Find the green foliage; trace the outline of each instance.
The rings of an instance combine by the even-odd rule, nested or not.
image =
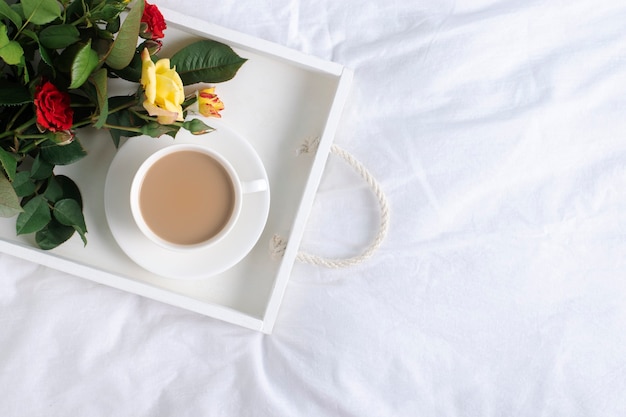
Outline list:
[[[140,55],[140,51],[136,51],[128,65],[122,69],[114,70],[115,75],[119,76],[119,77],[131,82],[139,83],[141,78],[142,64]]]
[[[69,87],[71,89],[75,89],[83,85],[89,77],[94,69],[98,66],[99,62],[98,55],[91,47],[91,38],[87,43],[80,48],[74,58],[71,68],[71,83]]]
[[[85,235],[87,232],[85,221],[81,207],[75,199],[67,198],[56,202],[53,207],[53,214],[55,219],[62,225],[71,227],[78,232],[85,245],[88,244]]]
[[[0,0],[0,17],[6,18],[14,24],[18,28],[22,26],[22,19],[20,15],[7,4],[5,0]]]
[[[140,81],[142,77],[142,50],[147,49],[153,61],[157,62],[161,41],[141,22],[145,9],[144,0],[135,0],[128,4],[122,0],[0,0],[0,217],[16,217],[15,234],[34,234],[36,243],[42,250],[55,248],[77,233],[85,244],[87,232],[81,193],[75,182],[67,176],[55,174],[55,166],[73,164],[88,155],[78,138],[83,127],[107,129],[116,148],[123,137],[174,135],[182,128],[197,135],[214,130],[201,120],[186,117],[187,107],[195,101],[190,98],[181,105],[184,121],[167,122],[149,114],[143,106],[145,96]],[[209,40],[196,42],[179,50],[170,59],[186,86],[198,83],[217,83],[232,79],[246,60],[226,45]],[[109,81],[113,78],[121,78],[137,85],[135,94],[110,97]]]
[[[95,128],[102,128],[106,122],[108,113],[108,98],[107,93],[108,89],[107,78],[107,71],[105,68],[101,68],[92,74],[90,80],[96,90],[97,106],[99,114],[98,118],[94,125]]]
[[[73,181],[68,177],[60,175],[52,175],[46,179],[37,181],[27,172],[20,172],[19,177],[35,188],[43,190],[43,192],[23,201],[23,206],[0,206],[0,215],[5,211],[10,215],[18,214],[16,222],[16,234],[23,234],[36,233],[36,242],[41,249],[51,249],[61,244],[71,237],[77,231],[85,245],[87,241],[86,237],[87,229],[82,209],[82,200],[79,189]],[[3,191],[9,192],[8,188],[4,187],[0,177],[0,195]],[[18,201],[16,192],[14,202]],[[33,167],[33,173],[39,170]]]
[[[17,166],[17,159],[15,155],[1,148],[0,149],[0,163],[6,175],[10,181],[13,181],[15,178]]]
[[[40,157],[40,155],[37,155],[33,163],[32,167],[30,171],[31,172],[30,177],[34,180],[40,180],[47,179],[52,176],[54,165]]]
[[[200,40],[182,49],[173,55],[171,59],[171,65],[176,67],[177,71],[181,77],[184,85],[188,85],[201,82],[210,83],[217,83],[227,81],[233,78],[239,69],[247,60],[239,56],[228,46],[219,42],[211,40]]]
[[[30,176],[30,172],[26,171],[21,171],[16,174],[12,184],[16,194],[19,197],[27,197],[32,195],[35,191],[37,187],[35,183]]]
[[[17,65],[21,63],[23,59],[24,51],[22,48],[21,44],[14,40],[9,40],[7,31],[7,27],[2,23],[0,23],[0,58],[10,65]]]
[[[43,159],[53,165],[68,165],[78,161],[87,155],[86,152],[78,140],[74,140],[72,143],[63,146],[59,146],[55,143],[49,140],[40,146],[40,154]]]
[[[110,111],[106,121],[106,123],[109,127],[109,132],[116,148],[118,148],[122,137],[132,137],[141,134],[141,132],[128,130],[124,129],[126,128],[130,129],[142,123],[137,114],[131,109],[137,100],[137,96],[116,96],[108,98],[108,109],[121,109],[118,111],[112,112]]]
[[[62,191],[61,198],[70,198],[77,201],[82,210],[83,204],[82,199],[80,191],[78,187],[72,179],[66,176],[62,175],[55,175],[54,179],[60,186]]]
[[[4,175],[0,175],[0,217],[12,217],[21,212],[22,212],[18,197],[10,182]]]
[[[23,211],[18,216],[16,222],[16,233],[19,235],[37,232],[47,225],[51,219],[51,215],[47,200],[42,195],[37,195],[28,201],[23,207]]]
[[[32,95],[27,87],[18,83],[14,83],[5,81],[0,81],[0,106],[17,106],[29,103],[33,101]]]
[[[79,41],[80,39],[80,33],[74,25],[66,24],[54,25],[45,27],[40,33],[41,43],[44,47],[52,49],[60,49],[65,48]]]
[[[40,230],[36,232],[35,236],[37,245],[44,250],[50,250],[55,248],[65,242],[74,234],[75,230],[73,227],[60,224],[60,223],[53,218],[49,223]]]
[[[43,25],[51,22],[61,16],[61,7],[57,0],[21,0],[21,4],[23,9],[25,20],[36,25]]]
[[[135,48],[140,27],[140,23],[144,8],[144,2],[140,0],[135,0],[133,7],[124,21],[121,26],[111,50],[106,60],[107,65],[114,69],[122,69],[130,63],[135,53]]]

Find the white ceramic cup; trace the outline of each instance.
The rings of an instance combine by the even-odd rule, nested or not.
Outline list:
[[[264,191],[268,189],[268,184],[265,178],[248,181],[242,181],[233,167],[224,157],[215,151],[199,145],[191,144],[172,144],[155,152],[146,159],[137,170],[131,183],[130,198],[131,212],[136,224],[142,233],[151,241],[167,249],[181,251],[204,249],[216,244],[226,237],[236,224],[242,209],[243,197],[246,194]],[[141,210],[140,198],[142,185],[149,170],[156,162],[168,155],[182,151],[194,151],[210,156],[222,166],[228,175],[234,190],[234,204],[229,219],[219,232],[208,239],[198,243],[188,244],[175,243],[164,239],[155,233],[147,224]]]

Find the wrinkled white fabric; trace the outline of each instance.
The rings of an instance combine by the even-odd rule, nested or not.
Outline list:
[[[354,154],[379,179],[391,205],[391,227],[387,240],[369,262],[341,271],[299,264],[295,265],[273,333],[268,336],[4,255],[0,255],[0,411],[1,416],[358,416],[622,416],[626,411],[626,175],[626,4],[620,0],[473,0],[463,2],[422,0],[224,2],[155,0],[156,4],[351,67],[356,75],[335,142]],[[301,249],[328,256],[350,256],[359,252],[376,231],[378,208],[366,185],[342,163],[331,156],[307,226]]]

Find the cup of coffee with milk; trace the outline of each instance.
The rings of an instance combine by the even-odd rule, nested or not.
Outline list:
[[[215,151],[200,145],[184,143],[170,145],[155,152],[141,164],[132,181],[130,195],[131,212],[138,227],[147,238],[165,248],[177,251],[186,251],[207,248],[218,243],[232,231],[240,214],[245,194],[263,191],[269,187],[265,178],[242,181],[233,167],[224,157]]]

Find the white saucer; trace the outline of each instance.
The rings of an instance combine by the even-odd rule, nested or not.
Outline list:
[[[120,147],[110,165],[105,184],[105,213],[111,231],[120,248],[135,262],[147,270],[164,277],[182,279],[200,279],[209,277],[229,269],[239,262],[250,252],[257,242],[265,226],[269,212],[270,202],[269,190],[244,195],[242,210],[239,218],[232,231],[218,243],[211,247],[188,252],[171,251],[152,242],[140,231],[133,219],[130,207],[130,187],[135,172],[143,161],[155,151],[175,143],[193,143],[203,145],[220,153],[229,160],[243,181],[259,179],[267,179],[267,174],[260,158],[252,146],[242,137],[230,129],[221,121],[209,118],[206,122],[217,130],[205,135],[195,136],[182,128],[175,139],[165,136],[158,138],[143,136],[130,138]]]

